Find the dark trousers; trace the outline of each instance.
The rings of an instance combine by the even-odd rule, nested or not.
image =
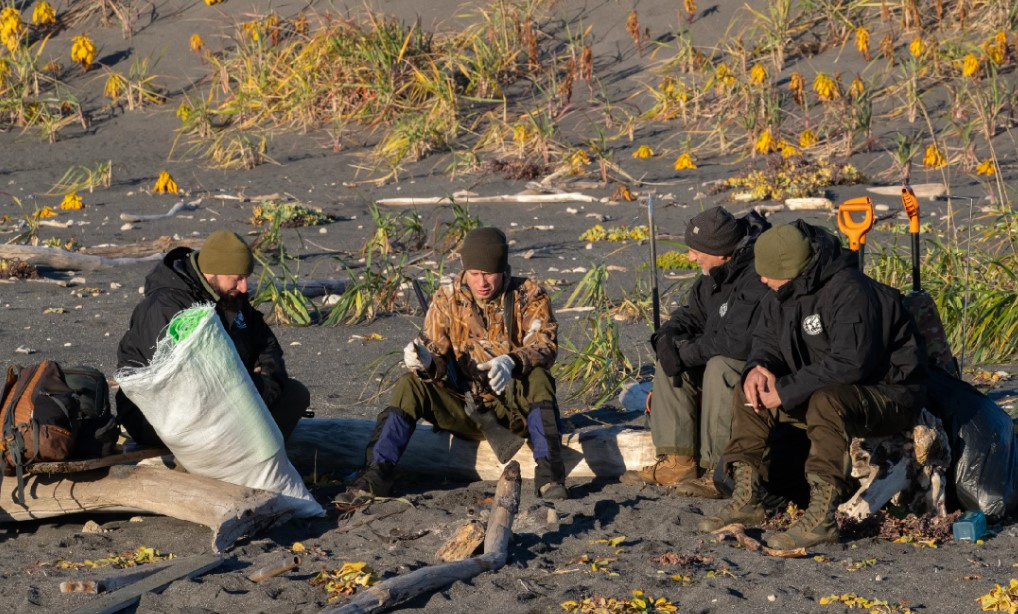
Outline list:
[[[288,438],[306,409],[310,406],[310,394],[307,388],[297,380],[289,378],[277,399],[268,408],[273,418],[283,435],[284,441]],[[138,407],[126,397],[122,391],[118,391],[116,396],[117,406],[117,419],[138,445],[164,447],[163,443]]]
[[[788,410],[779,408],[757,412],[745,406],[746,400],[741,387],[737,387],[733,408],[732,438],[726,448],[724,457],[727,465],[736,462],[742,462],[756,469],[765,481],[781,480],[781,476],[769,476],[770,447],[769,442],[772,429],[779,423],[791,423],[805,429],[811,444],[804,471],[836,486],[842,495],[848,494],[850,473],[849,446],[851,439],[855,437],[890,435],[915,425],[920,406],[917,398],[912,404],[896,400],[887,394],[889,386],[833,385],[816,391],[805,406]],[[898,386],[894,398],[909,398],[910,394],[902,394]]]

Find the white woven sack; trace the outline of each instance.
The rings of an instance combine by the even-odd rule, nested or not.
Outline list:
[[[180,313],[177,318],[200,318],[200,322],[187,337],[177,343],[166,334],[158,343],[153,358],[147,367],[121,369],[115,376],[122,390],[139,408],[178,462],[189,472],[243,486],[271,491],[286,496],[297,517],[321,516],[325,512],[311,495],[286,455],[282,435],[259,394],[213,307],[201,304]]]

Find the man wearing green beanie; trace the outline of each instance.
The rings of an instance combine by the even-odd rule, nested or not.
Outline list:
[[[285,438],[289,436],[310,403],[310,394],[304,385],[288,376],[280,344],[260,313],[248,301],[248,277],[253,270],[254,258],[248,245],[234,232],[218,231],[209,235],[198,252],[187,247],[179,247],[169,252],[146,277],[143,300],[134,308],[129,327],[118,345],[118,368],[147,366],[151,360],[157,342],[168,324],[177,313],[197,304],[214,303],[218,314],[253,382]],[[138,407],[122,392],[117,392],[117,418],[136,442],[143,445],[160,446],[162,442]]]
[[[508,244],[505,234],[497,228],[483,227],[468,232],[459,251],[463,270],[456,276],[450,288],[440,288],[431,299],[421,334],[404,348],[404,362],[408,371],[397,381],[388,406],[379,415],[365,453],[366,467],[338,501],[349,505],[391,493],[396,467],[420,418],[425,419],[439,428],[473,441],[485,438],[466,408],[466,394],[470,394],[479,412],[492,412],[501,425],[530,440],[536,465],[534,477],[536,495],[548,500],[568,498],[561,449],[559,412],[551,369],[557,355],[557,325],[547,293],[530,279],[512,276],[508,262]]]
[[[649,422],[657,455],[656,462],[640,469],[627,471],[619,480],[626,483],[642,483],[671,487],[673,494],[719,499],[720,495],[714,482],[714,468],[730,438],[733,396],[750,349],[751,336],[747,334],[757,319],[759,303],[767,290],[753,270],[753,244],[771,224],[754,211],[737,219],[720,205],[693,216],[686,227],[685,236],[689,259],[700,267],[702,274],[693,284],[685,304],[676,309],[651,339],[656,357]]]
[[[843,248],[834,235],[801,221],[775,227],[761,235],[755,246],[755,269],[772,292],[761,301],[761,317],[753,332],[752,346],[734,406],[732,437],[723,456],[736,484],[732,499],[719,513],[700,522],[700,530],[711,531],[729,523],[758,524],[764,520],[764,510],[759,498],[761,482],[790,479],[786,476],[769,475],[769,436],[778,423],[792,423],[804,426],[811,445],[804,469],[811,496],[806,512],[786,530],[766,540],[776,550],[806,547],[839,539],[835,513],[840,500],[849,494],[849,443],[853,437],[888,435],[913,427],[924,399],[926,375],[924,349],[913,321],[902,305],[900,292],[866,277],[858,268],[857,254]]]

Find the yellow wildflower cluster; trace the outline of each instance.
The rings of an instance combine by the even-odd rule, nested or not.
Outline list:
[[[620,242],[630,240],[644,240],[649,238],[648,226],[644,225],[636,226],[631,229],[625,225],[617,226],[605,229],[602,225],[598,224],[585,231],[579,236],[579,240],[584,241],[599,241]]]
[[[73,562],[60,559],[56,561],[45,563],[40,563],[40,566],[51,567],[59,569],[88,569],[104,567],[126,568],[173,559],[173,554],[163,554],[152,547],[140,546],[134,551],[123,552],[117,555],[111,554],[103,559],[91,560],[86,560],[82,562]]]
[[[926,147],[923,159],[923,164],[925,168],[932,169],[940,168],[946,165],[947,162],[943,155],[940,151],[936,144],[931,144]]]
[[[512,141],[520,147],[524,147],[533,137],[535,133],[534,132],[527,123],[521,122],[512,125]]]
[[[762,132],[758,137],[754,145],[754,149],[757,153],[764,154],[768,153],[776,148],[776,142],[770,130],[768,129]]]
[[[22,23],[20,11],[12,7],[5,7],[0,12],[0,43],[4,44],[12,54],[16,51],[19,45],[21,38],[25,31],[24,23]]]
[[[583,168],[590,164],[590,158],[584,149],[577,149],[567,158],[566,163],[567,167],[571,169],[569,174],[574,174],[582,172]]]
[[[788,158],[799,154],[798,149],[791,143],[784,139],[779,139],[775,148],[781,154],[783,158]]]
[[[673,167],[676,171],[697,169],[697,166],[691,154],[686,152],[677,157]]]
[[[280,226],[289,228],[314,226],[332,222],[333,218],[323,213],[321,209],[304,205],[299,203],[280,203],[272,201],[266,201],[265,203],[254,207],[251,223],[256,226],[267,224],[273,224],[278,220]]]
[[[825,73],[819,72],[816,76],[813,83],[813,89],[818,95],[821,101],[832,101],[840,98],[840,89],[837,82]]]
[[[735,84],[735,76],[726,64],[720,63],[715,70],[714,81],[718,90],[722,90]]]
[[[63,210],[80,210],[85,206],[80,196],[75,192],[70,192],[65,195],[58,207]]]
[[[191,35],[189,42],[189,46],[190,50],[196,53],[201,53],[204,49],[204,43],[202,37],[196,33]]]
[[[87,71],[96,57],[97,50],[94,44],[87,34],[83,34],[72,39],[73,41],[71,53],[71,57],[72,61],[82,66],[83,70]]]
[[[808,148],[813,146],[817,144],[818,140],[816,135],[813,130],[809,129],[805,129],[800,135],[799,142],[800,147],[804,148]]]
[[[633,152],[632,157],[635,159],[645,159],[654,157],[654,152],[651,147],[645,145],[641,145]]]
[[[1008,54],[1007,34],[1003,31],[999,31],[994,38],[986,42],[983,47],[987,56],[994,64],[999,65],[1003,64],[1007,60]]]
[[[193,112],[193,108],[185,102],[181,102],[175,114],[182,122],[187,122]]]
[[[678,103],[683,103],[687,102],[689,98],[689,94],[685,87],[682,83],[671,77],[666,77],[660,82],[659,89],[668,101]]]
[[[732,177],[725,180],[724,184],[727,188],[748,190],[753,200],[781,200],[791,197],[814,197],[822,194],[824,188],[833,185],[849,185],[861,183],[866,177],[850,164],[836,165],[825,159],[813,162],[798,156],[782,160],[780,166],[763,170],[751,170],[744,175]]]
[[[805,100],[804,80],[802,74],[798,72],[794,72],[790,75],[789,88],[792,93],[794,101],[801,106]]]
[[[767,80],[767,70],[765,66],[761,64],[755,64],[750,71],[750,82],[754,85],[763,85]]]
[[[962,60],[962,75],[966,77],[972,77],[977,76],[980,70],[980,62],[978,57],[972,53],[967,53]]]
[[[683,0],[684,8],[688,16],[691,18],[696,14],[698,9],[695,0]]]
[[[662,597],[656,598],[651,597],[639,590],[634,590],[632,599],[627,600],[600,596],[587,597],[580,601],[567,601],[560,604],[564,611],[571,614],[612,614],[649,613],[653,612],[662,613],[678,612],[678,608],[673,603]]]
[[[699,268],[697,264],[688,259],[688,255],[674,250],[671,250],[657,256],[657,265],[660,270],[695,270]]]
[[[111,99],[114,103],[118,102],[126,90],[127,86],[126,79],[121,75],[114,72],[110,72],[108,77],[104,86],[104,95]]]
[[[865,93],[865,85],[863,81],[858,78],[854,78],[849,87],[849,94],[852,99],[856,100],[862,97]]]
[[[856,29],[855,34],[856,48],[866,61],[871,61],[871,55],[869,46],[870,44],[870,36],[868,31],[865,27],[861,26]]]
[[[55,217],[59,214],[47,205],[43,207],[35,210],[32,216],[37,219],[43,219]]]
[[[205,0],[206,5],[211,6],[222,2],[225,0]]]
[[[914,58],[919,59],[924,55],[927,49],[927,44],[920,36],[916,36],[910,43],[908,48],[910,53]]]
[[[992,159],[985,159],[977,165],[976,170],[978,175],[992,176],[996,174],[996,166]]]
[[[153,193],[164,194],[162,193],[173,194],[177,194],[180,190],[177,184],[170,174],[166,171],[161,171],[153,188]]]
[[[1006,588],[998,584],[988,593],[977,598],[976,600],[981,607],[981,611],[995,611],[1008,612],[1012,613],[1018,611],[1018,580],[1012,578]]]
[[[364,562],[344,563],[341,569],[332,571],[322,571],[308,582],[313,586],[324,586],[328,595],[327,600],[332,601],[340,597],[354,594],[358,587],[369,587],[378,583],[378,579],[374,574],[374,570]]]
[[[819,601],[821,605],[841,604],[850,609],[856,608],[889,613],[894,612],[905,614],[911,614],[913,610],[901,605],[893,605],[884,600],[876,599],[869,599],[861,597],[854,593],[846,593],[841,595],[833,594],[827,597],[821,597]]]
[[[44,1],[41,2],[37,3],[33,10],[32,19],[33,24],[40,27],[47,27],[56,24],[56,14],[55,10],[51,5]]]

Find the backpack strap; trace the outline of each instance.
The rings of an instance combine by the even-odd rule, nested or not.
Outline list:
[[[513,342],[515,334],[515,319],[514,314],[515,298],[515,293],[516,289],[513,283],[513,279],[510,274],[504,294],[503,306],[504,324],[506,332],[509,349],[511,351],[513,347]]]

